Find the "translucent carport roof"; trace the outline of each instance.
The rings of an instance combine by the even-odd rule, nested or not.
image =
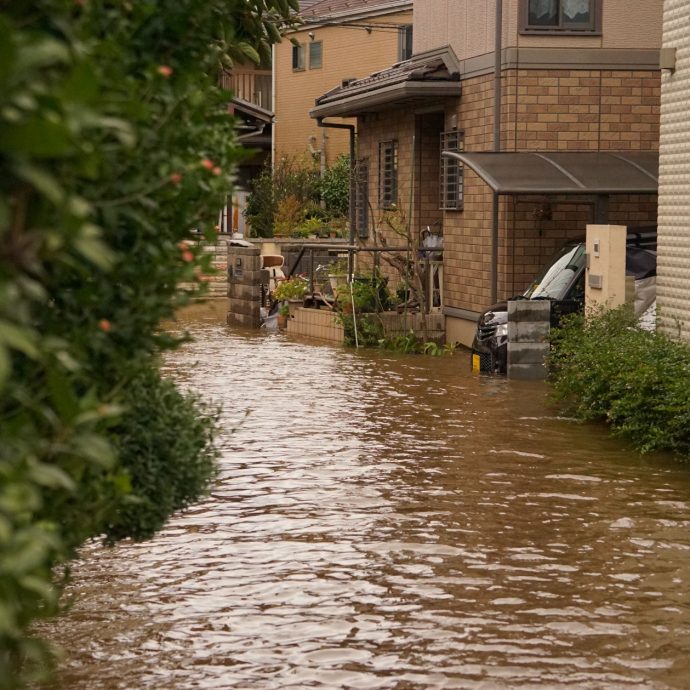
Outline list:
[[[442,156],[459,160],[475,172],[498,194],[599,194],[658,193],[658,153],[651,151],[619,152],[465,152],[443,151]]]

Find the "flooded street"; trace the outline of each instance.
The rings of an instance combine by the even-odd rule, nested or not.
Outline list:
[[[556,416],[544,385],[472,376],[465,356],[437,358],[352,350],[296,341],[283,335],[233,331],[222,323],[222,310],[205,307],[182,320],[198,339],[167,358],[166,370],[184,386],[223,404],[220,476],[208,499],[173,519],[162,533],[148,543],[85,547],[66,597],[74,603],[66,614],[42,629],[66,649],[58,687],[73,690],[225,688],[482,688],[690,688],[690,469],[659,457],[641,459],[598,427],[583,427]]]

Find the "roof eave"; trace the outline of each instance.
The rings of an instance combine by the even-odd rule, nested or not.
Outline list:
[[[315,119],[332,116],[349,117],[362,113],[378,111],[393,106],[400,101],[413,98],[444,97],[459,97],[461,93],[461,84],[457,81],[447,81],[406,81],[393,84],[361,93],[348,96],[318,105],[309,111],[310,117]]]

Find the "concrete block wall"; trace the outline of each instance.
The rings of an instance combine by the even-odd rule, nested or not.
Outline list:
[[[542,379],[546,377],[545,359],[549,350],[550,311],[551,305],[549,301],[512,300],[508,302],[508,338],[507,373],[509,378],[530,379]]]
[[[289,335],[293,335],[312,338],[338,344],[342,344],[344,339],[344,333],[342,325],[338,324],[335,319],[336,315],[334,311],[317,309],[297,308],[294,318],[288,319],[287,331]]]
[[[260,324],[260,286],[262,278],[260,251],[259,247],[240,247],[228,245],[227,250],[227,292],[229,299],[227,323],[250,328],[258,328]]]

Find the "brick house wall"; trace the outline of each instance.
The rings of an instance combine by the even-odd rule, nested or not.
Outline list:
[[[504,92],[502,141],[504,150],[656,150],[659,138],[659,72],[595,70],[510,70],[504,76]],[[522,292],[548,258],[567,239],[583,236],[585,225],[593,219],[592,202],[586,199],[557,197],[550,200],[551,220],[535,218],[535,212],[545,200],[520,197],[500,197],[498,293],[500,299]],[[449,306],[476,312],[485,309],[490,303],[490,244],[492,217],[491,194],[486,184],[470,171],[465,170],[464,211],[447,211],[444,215],[445,304]],[[493,126],[493,78],[487,75],[464,82],[461,102],[446,111],[446,120],[456,113],[458,126],[464,128],[466,150],[491,150]],[[609,214],[612,223],[642,225],[656,222],[656,198],[613,196],[610,201]]]
[[[507,70],[504,74],[502,140],[504,150],[654,150],[658,147],[659,115],[659,72],[627,70]],[[419,129],[420,116],[400,110],[389,110],[360,117],[358,127],[358,156],[370,159],[369,196],[376,216],[381,214],[378,204],[378,142],[393,138],[398,140],[400,198],[403,212],[408,211],[413,132],[420,146],[417,155],[416,196],[412,204],[413,227],[417,232],[426,224],[442,217],[444,240],[444,296],[445,306],[476,313],[488,307],[491,297],[490,273],[491,255],[492,195],[487,185],[470,170],[464,170],[464,203],[462,211],[438,211],[439,177],[439,131],[434,131],[434,120],[427,116],[426,129]],[[498,299],[518,294],[526,288],[548,258],[568,239],[584,236],[585,225],[593,220],[593,200],[575,197],[555,197],[548,200],[550,218],[540,217],[539,209],[544,206],[544,198],[499,197]],[[465,150],[491,150],[493,131],[493,75],[485,75],[464,81],[462,97],[445,104],[445,123],[455,122],[464,131]],[[656,197],[634,196],[610,197],[609,212],[610,222],[631,225],[648,225],[656,222]]]
[[[548,32],[538,35],[522,29],[519,18],[527,0],[503,0],[501,150],[506,151],[656,151],[659,145],[660,93],[658,51],[661,41],[662,0],[634,4],[627,0],[601,0],[601,23],[592,33]],[[449,45],[457,57],[462,88],[460,97],[448,97],[442,102],[391,103],[389,108],[359,116],[357,123],[359,155],[369,157],[369,191],[374,217],[381,212],[377,205],[378,168],[377,143],[392,138],[399,140],[400,189],[410,188],[410,161],[414,158],[414,190],[411,221],[415,232],[433,219],[442,218],[444,241],[444,302],[449,339],[469,344],[477,315],[491,303],[491,275],[492,195],[489,186],[468,169],[464,171],[463,210],[438,211],[439,177],[439,134],[455,127],[463,132],[465,151],[491,151],[493,147],[494,103],[494,5],[467,0],[415,0],[414,33],[415,54]],[[595,202],[592,197],[558,196],[543,197],[501,196],[499,202],[497,297],[501,299],[523,292],[550,255],[568,239],[583,236],[586,224],[594,221]],[[646,225],[656,223],[657,195],[610,196],[607,215],[611,223]],[[669,0],[679,13],[683,0]],[[437,106],[444,112],[442,121],[436,112]],[[414,156],[410,141],[416,136]]]

